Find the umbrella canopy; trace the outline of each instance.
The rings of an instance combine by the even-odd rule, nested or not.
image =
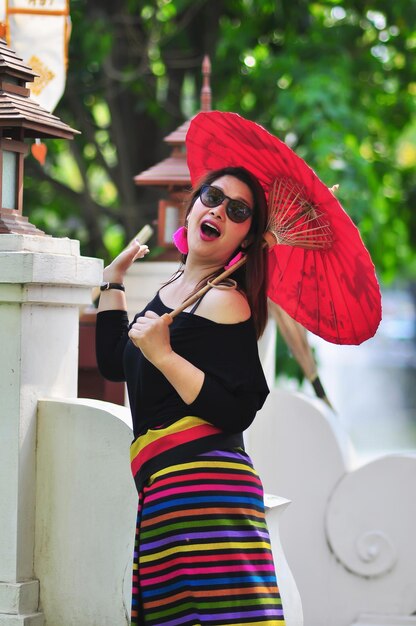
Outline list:
[[[359,344],[373,336],[381,320],[381,297],[373,263],[356,227],[335,196],[306,163],[283,142],[259,125],[233,113],[212,111],[198,113],[192,120],[186,138],[188,164],[193,184],[207,172],[229,166],[243,166],[256,176],[263,187],[269,202],[270,226],[277,244],[270,248],[269,267],[268,296],[308,330],[333,343],[344,344]]]

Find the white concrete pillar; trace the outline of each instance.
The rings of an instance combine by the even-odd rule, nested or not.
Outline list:
[[[77,387],[79,306],[91,302],[91,288],[101,281],[102,265],[100,260],[80,257],[78,241],[43,236],[0,234],[0,342],[1,348],[0,373],[0,625],[40,626],[44,621],[38,610],[38,583],[34,578],[33,564],[34,544],[36,466],[35,459],[37,402],[40,397],[76,397]]]

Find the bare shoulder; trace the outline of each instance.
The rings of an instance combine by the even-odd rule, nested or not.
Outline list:
[[[220,289],[214,287],[207,292],[197,310],[197,314],[212,320],[218,323],[231,324],[242,322],[250,318],[251,314],[250,308],[247,300],[244,294],[234,289]]]

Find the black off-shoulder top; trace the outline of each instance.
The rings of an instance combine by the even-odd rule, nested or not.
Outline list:
[[[240,433],[248,427],[263,404],[269,392],[258,354],[257,340],[252,319],[237,324],[226,324],[218,323],[193,313],[181,312],[174,320],[170,327],[171,349],[205,372],[205,380],[198,396],[192,404],[187,405],[159,370],[149,362],[128,338],[129,323],[126,311],[113,310],[100,312],[97,316],[96,337],[97,362],[101,373],[105,378],[115,381],[126,381],[133,422],[133,428],[135,437],[147,430],[189,415],[197,416],[219,427],[226,433]],[[158,294],[135,318],[150,310],[160,315],[173,310],[165,305]]]

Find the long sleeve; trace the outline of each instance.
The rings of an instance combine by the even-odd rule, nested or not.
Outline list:
[[[123,355],[126,344],[128,340],[128,330],[129,324],[127,312],[119,310],[111,310],[97,313],[96,332],[96,357],[99,370],[103,377],[109,380],[118,382],[126,380],[123,364]]]
[[[193,403],[189,406],[190,414],[198,416],[219,427],[226,432],[235,433],[244,431],[253,421],[257,411],[260,409],[264,402],[268,391],[267,389],[248,389],[240,388],[233,392],[226,389],[223,384],[214,377],[206,373],[204,383],[198,396]]]
[[[184,357],[205,372],[204,383],[196,399],[188,407],[189,414],[198,416],[231,433],[242,432],[251,424],[258,410],[262,407],[269,392],[259,358],[256,338],[251,321],[235,325],[220,325],[206,322],[200,318],[192,320],[194,327],[190,329],[190,320],[182,332],[178,329],[174,342]],[[188,334],[192,335],[192,341],[186,340]]]

